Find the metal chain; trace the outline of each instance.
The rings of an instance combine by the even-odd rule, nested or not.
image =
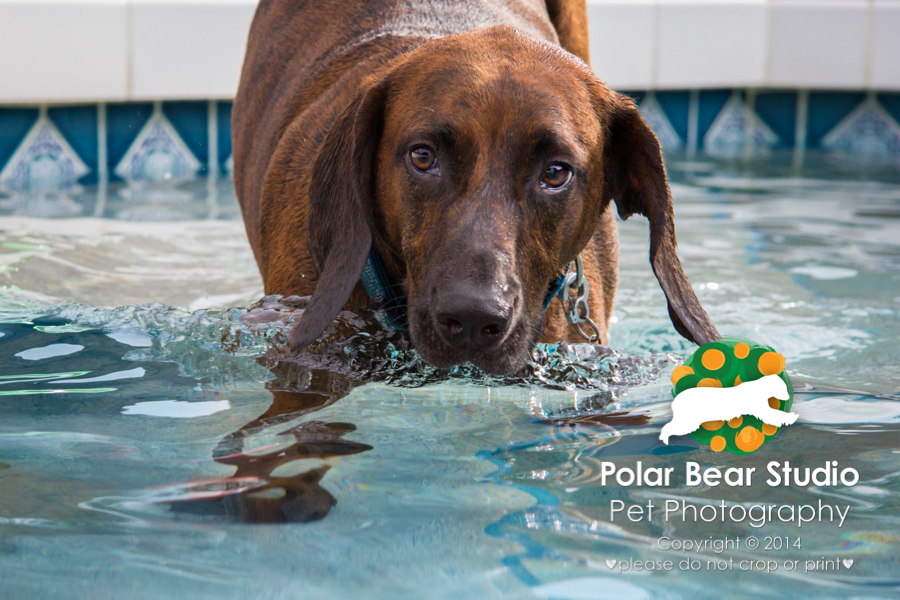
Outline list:
[[[584,277],[584,267],[582,257],[580,253],[575,260],[576,269],[574,273],[570,270],[566,275],[561,289],[558,293],[558,297],[563,305],[566,320],[575,327],[576,331],[589,343],[600,343],[600,333],[598,327],[590,317],[590,311],[588,303],[589,289],[588,281]],[[593,331],[593,335],[587,335],[582,329],[581,324],[587,323]],[[570,297],[570,288],[575,288],[576,297]]]

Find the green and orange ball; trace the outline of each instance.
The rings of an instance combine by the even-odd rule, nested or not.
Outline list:
[[[672,372],[673,397],[686,389],[698,387],[713,387],[728,388],[769,375],[777,375],[785,382],[790,398],[784,402],[771,397],[768,404],[773,408],[786,412],[790,412],[794,397],[791,381],[785,372],[785,362],[783,356],[770,347],[740,338],[724,338],[718,341],[705,344],[692,354],[684,363]],[[728,421],[711,421],[703,423],[691,436],[694,440],[716,452],[725,450],[735,454],[751,454],[777,434],[779,428],[764,423],[752,415],[743,415]]]

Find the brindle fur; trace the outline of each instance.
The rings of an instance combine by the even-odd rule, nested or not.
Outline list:
[[[233,109],[235,182],[249,238],[268,294],[315,295],[291,339],[296,352],[317,337],[342,307],[366,305],[369,299],[358,278],[370,246],[375,245],[391,276],[408,297],[410,328],[414,342],[428,362],[445,367],[468,359],[489,371],[508,372],[522,366],[537,339],[582,341],[566,322],[558,299],[543,313],[539,304],[552,277],[582,251],[591,292],[590,309],[605,344],[617,280],[618,242],[612,198],[623,219],[636,212],[649,217],[651,264],[667,296],[673,324],[687,338],[700,344],[720,337],[693,292],[676,255],[671,199],[657,139],[644,123],[631,100],[607,89],[589,69],[585,0],[347,0],[333,1],[261,0],[253,22],[239,90]],[[517,316],[502,345],[476,354],[448,347],[435,332],[431,308],[439,291],[454,285],[477,287],[489,284],[505,290]],[[420,140],[435,142],[442,176],[432,181],[412,176],[406,162],[410,144]],[[575,178],[565,192],[552,197],[536,192],[536,180],[549,160],[563,159],[575,167]]]

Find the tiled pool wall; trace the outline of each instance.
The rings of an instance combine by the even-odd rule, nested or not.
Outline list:
[[[723,159],[750,158],[769,155],[775,152],[792,153],[792,167],[802,168],[808,150],[835,155],[849,155],[878,164],[900,164],[900,93],[867,91],[751,90],[716,89],[711,90],[628,92],[639,104],[643,115],[653,128],[667,153],[682,151],[690,158],[700,154]]]
[[[587,0],[592,67],[612,88],[625,90],[754,89],[814,89],[900,91],[900,0]],[[0,104],[232,98],[237,88],[248,33],[257,0],[0,0]]]
[[[170,101],[0,107],[0,194],[62,194],[78,186],[123,181],[131,185],[176,183],[202,177],[215,179],[231,175],[231,101],[212,100],[208,101]],[[900,92],[747,90],[717,89],[703,90],[630,91],[669,156],[692,158],[703,156],[728,159],[752,158],[779,152],[790,154],[793,166],[801,169],[808,151],[852,156],[884,165],[900,165]]]
[[[801,168],[812,153],[850,155],[872,164],[900,166],[900,0],[588,0],[593,69],[613,88],[630,92],[659,136],[668,156],[746,158],[781,152],[792,167]],[[236,90],[255,0],[0,0],[0,129],[0,196],[65,193],[84,185],[116,183],[180,182],[200,177],[223,178],[231,172],[230,101]]]
[[[198,178],[216,179],[231,173],[230,101],[170,101],[0,107],[0,194],[51,194],[66,193],[80,186],[123,181],[129,184],[174,184]]]

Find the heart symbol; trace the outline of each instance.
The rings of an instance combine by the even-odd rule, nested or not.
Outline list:
[[[615,566],[617,561],[614,559],[606,559],[605,563],[609,569],[613,569]],[[852,561],[850,561],[851,563],[852,565]],[[846,565],[846,560],[845,563]]]
[[[851,559],[843,559],[842,562],[844,567],[848,569],[850,569],[853,565],[855,560]]]

